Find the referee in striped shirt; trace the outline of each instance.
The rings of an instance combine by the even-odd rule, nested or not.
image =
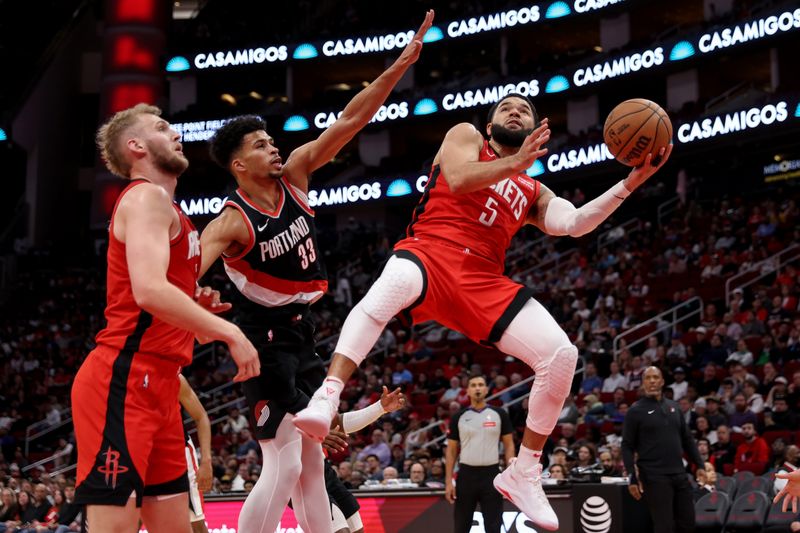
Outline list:
[[[470,399],[470,406],[463,409],[451,418],[447,444],[446,458],[445,496],[449,503],[454,503],[455,533],[468,533],[472,527],[476,505],[480,503],[486,533],[500,533],[502,520],[502,496],[493,487],[493,480],[499,471],[499,441],[503,442],[506,465],[516,456],[511,421],[505,410],[487,404],[485,400],[488,390],[486,379],[481,375],[473,375],[468,381],[468,395]],[[458,483],[453,486],[453,473],[457,458],[459,458]]]

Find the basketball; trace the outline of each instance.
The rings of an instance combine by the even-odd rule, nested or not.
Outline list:
[[[658,153],[661,148],[669,145],[672,137],[672,124],[667,114],[657,103],[644,99],[630,99],[619,104],[609,113],[604,126],[604,140],[611,154],[620,162],[628,166],[635,167],[643,164],[648,154],[653,153],[653,163],[658,164]]]

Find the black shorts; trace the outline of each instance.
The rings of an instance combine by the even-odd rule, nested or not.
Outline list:
[[[331,503],[336,505],[342,512],[347,520],[360,510],[360,506],[357,500],[350,490],[346,488],[340,479],[328,460],[325,460],[325,476],[326,490],[329,496]]]
[[[311,396],[322,383],[326,375],[325,364],[315,352],[314,324],[305,307],[285,306],[290,310],[298,310],[296,312],[265,315],[259,324],[240,324],[241,329],[258,350],[261,366],[261,374],[243,383],[243,387],[248,406],[249,415],[256,440],[273,439],[281,422],[287,413],[294,414],[306,407]]]

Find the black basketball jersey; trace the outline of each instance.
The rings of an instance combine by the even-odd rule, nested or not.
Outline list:
[[[276,210],[270,213],[258,207],[241,188],[231,195],[225,205],[239,210],[248,226],[250,237],[249,245],[237,256],[223,256],[226,272],[238,289],[248,300],[261,306],[273,308],[291,304],[308,304],[318,299],[327,291],[327,276],[317,243],[314,212],[308,205],[306,196],[301,190],[280,178],[280,198]]]

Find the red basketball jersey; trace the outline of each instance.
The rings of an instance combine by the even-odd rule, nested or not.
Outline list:
[[[133,295],[126,257],[126,246],[114,237],[113,222],[109,225],[109,246],[107,256],[107,306],[105,312],[107,326],[96,337],[97,344],[121,350],[138,346],[134,351],[160,356],[183,365],[191,364],[195,334],[186,330],[169,324],[151,315],[137,306]],[[177,205],[173,204],[180,218],[181,228],[179,234],[170,241],[170,258],[167,274],[168,281],[190,296],[194,296],[201,259],[199,235],[192,223]],[[114,209],[114,214],[121,199],[129,190],[145,181],[136,179],[120,194]]]
[[[510,176],[487,188],[470,193],[456,194],[451,191],[437,164],[432,170],[426,189],[412,216],[412,221],[408,228],[407,238],[433,239],[445,241],[497,263],[502,267],[507,249],[514,234],[525,224],[529,209],[535,203],[540,191],[540,182],[522,173]],[[499,157],[485,140],[478,160],[489,162]]]

